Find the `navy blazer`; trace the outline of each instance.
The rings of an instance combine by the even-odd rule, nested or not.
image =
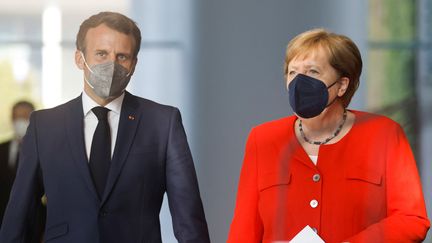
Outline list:
[[[10,146],[13,140],[10,140],[0,144],[0,219],[2,219],[4,211],[6,208],[9,197],[10,192],[16,173],[16,169],[9,166]]]
[[[159,214],[164,195],[166,191],[173,222],[174,234],[179,242],[209,242],[208,231],[191,154],[189,149],[180,114],[177,108],[161,105],[145,99],[134,96],[126,92],[121,111],[117,138],[103,198],[99,198],[92,180],[85,150],[83,124],[84,119],[81,96],[55,108],[33,112],[28,130],[23,142],[18,171],[0,233],[0,243],[31,242],[34,234],[33,225],[42,194],[47,195],[47,211],[44,238],[45,242],[80,243],[161,243]]]

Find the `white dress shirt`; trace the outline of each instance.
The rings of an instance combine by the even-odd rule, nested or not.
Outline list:
[[[84,92],[82,94],[82,100],[84,116],[84,132],[86,152],[89,161],[90,156],[91,146],[94,133],[98,124],[98,120],[96,116],[91,109],[99,105]],[[113,156],[117,135],[121,109],[124,97],[124,93],[106,105],[105,107],[109,109],[108,116],[108,120],[110,128],[111,140],[111,157]]]
[[[19,153],[19,140],[15,138],[16,139],[11,140],[9,148],[9,157],[8,164],[9,168],[16,168],[17,157]]]
[[[316,165],[317,165],[318,155],[314,156],[315,155],[309,155],[310,158],[312,162]]]

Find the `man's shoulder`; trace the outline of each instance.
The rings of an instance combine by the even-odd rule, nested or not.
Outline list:
[[[152,100],[137,96],[130,93],[126,92],[125,98],[123,102],[125,102],[125,105],[134,107],[134,108],[150,112],[166,113],[170,113],[179,109],[175,107],[170,105],[162,104]]]
[[[178,111],[178,108],[169,105],[161,104],[152,100],[137,96],[130,93],[126,91],[125,97],[123,101],[123,105],[130,107],[134,109],[147,112],[159,114],[170,114],[174,111]],[[82,115],[82,101],[81,95],[77,97],[64,103],[54,107],[35,111],[33,115],[34,115],[48,119],[55,119],[66,115],[72,112],[76,114],[81,113]]]
[[[62,104],[49,108],[41,109],[34,111],[33,111],[31,115],[32,119],[43,119],[48,120],[57,121],[61,119],[71,113],[76,113],[81,112],[82,115],[82,103],[81,96],[79,96]]]

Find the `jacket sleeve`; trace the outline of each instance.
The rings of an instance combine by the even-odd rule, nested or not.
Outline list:
[[[41,174],[39,166],[36,136],[35,111],[30,118],[30,125],[24,138],[20,154],[19,164],[16,177],[11,192],[7,208],[4,216],[0,234],[0,242],[5,243],[40,242],[41,232],[41,227],[35,227],[41,224],[38,220],[40,220],[42,211],[41,199],[43,192]]]
[[[170,129],[167,148],[166,175],[166,181],[168,201],[173,223],[174,233],[179,243],[208,243],[210,242],[206,220],[202,203],[200,196],[199,188],[192,157],[188,144],[185,132],[182,124],[180,112],[175,108],[170,117]]]
[[[395,136],[390,136],[395,139],[390,141],[387,149],[386,182],[387,217],[379,222],[370,226],[363,231],[356,235],[345,241],[352,242],[402,242],[406,243],[411,242],[420,242],[425,238],[430,225],[427,215],[421,187],[421,183],[413,155],[407,139],[401,127],[398,124],[396,127]]]
[[[257,177],[258,173],[257,166],[257,148],[254,130],[252,130],[246,144],[245,154],[243,164],[240,175],[235,210],[228,237],[228,243],[234,243],[245,242],[252,243],[257,242],[262,242],[263,232],[263,227],[258,210],[258,203],[259,195]]]

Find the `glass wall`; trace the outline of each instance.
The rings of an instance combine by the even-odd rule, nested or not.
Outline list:
[[[40,93],[41,67],[41,22],[40,15],[18,15],[14,14],[6,15],[2,14],[0,19],[0,96],[3,100],[0,103],[0,134],[0,142],[12,136],[11,131],[11,108],[16,101],[23,99],[35,102],[37,106],[40,106],[41,97]]]

